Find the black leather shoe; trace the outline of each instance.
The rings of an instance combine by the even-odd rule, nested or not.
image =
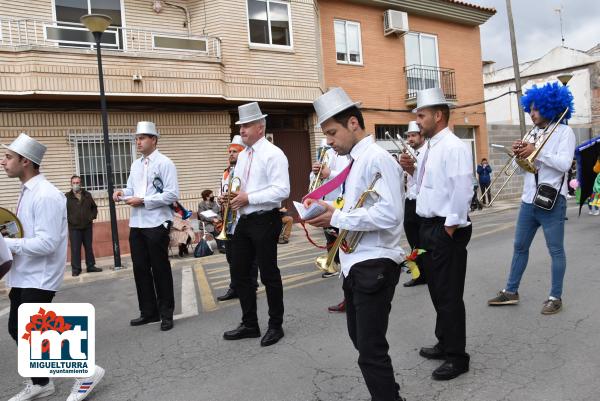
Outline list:
[[[439,348],[439,345],[436,344],[435,346],[431,347],[422,347],[419,352],[419,355],[427,359],[444,360],[446,359],[446,355],[444,351]]]
[[[432,373],[432,378],[439,381],[448,380],[454,379],[460,375],[469,371],[469,366],[468,362],[456,361],[449,360],[446,361]]]
[[[93,267],[86,269],[87,273],[101,272],[104,270],[101,268]]]
[[[225,294],[221,296],[218,296],[217,299],[219,301],[225,301],[233,299],[238,298],[236,291],[230,288],[229,288]]]
[[[424,280],[420,278],[416,279],[411,279],[403,284],[404,287],[412,287],[414,286],[426,284],[425,280]]]
[[[161,322],[160,329],[162,331],[167,331],[172,329],[173,327],[173,319],[164,318]]]
[[[230,331],[226,331],[223,335],[224,340],[237,340],[247,338],[257,338],[261,336],[260,328],[256,327],[247,327],[241,324],[235,329]]]
[[[72,274],[73,277],[75,277],[79,276],[81,272],[79,271],[73,271]]]
[[[142,315],[138,318],[131,320],[130,323],[131,326],[138,326],[160,321],[160,317],[156,316],[147,317]]]
[[[266,333],[261,340],[261,346],[265,347],[268,346],[276,344],[280,339],[284,337],[284,333],[282,328],[269,328]]]

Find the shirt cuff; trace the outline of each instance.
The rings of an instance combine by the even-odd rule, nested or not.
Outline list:
[[[20,253],[21,247],[21,239],[11,238],[4,238],[4,240],[8,248],[11,252],[12,254],[16,254]]]
[[[339,228],[340,221],[341,215],[341,210],[337,209],[336,209],[333,214],[331,220],[331,226],[338,228]]]
[[[447,226],[465,226],[467,222],[467,220],[466,219],[462,219],[457,215],[459,214],[450,214],[446,216],[446,219],[444,225]]]
[[[248,201],[249,205],[252,205],[257,204],[256,194],[248,194]]]

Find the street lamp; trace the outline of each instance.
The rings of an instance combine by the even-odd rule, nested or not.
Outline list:
[[[109,16],[98,14],[89,14],[81,17],[80,22],[93,34],[96,44],[101,108],[103,136],[105,155],[105,164],[107,180],[108,196],[114,259],[114,270],[122,270],[120,251],[117,221],[115,204],[113,198],[114,187],[112,161],[112,153],[109,141],[107,109],[104,85],[101,50],[101,38],[102,34],[109,26],[112,20]]]

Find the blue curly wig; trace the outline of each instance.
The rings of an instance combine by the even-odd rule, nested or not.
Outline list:
[[[574,111],[573,96],[567,86],[563,86],[557,82],[545,84],[542,88],[534,84],[521,98],[521,104],[525,112],[530,113],[532,104],[546,120],[551,121],[560,116],[567,106],[570,109],[562,120],[569,120]]]

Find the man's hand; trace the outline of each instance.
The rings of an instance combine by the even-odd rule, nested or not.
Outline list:
[[[248,194],[245,192],[240,192],[236,194],[234,193],[231,194],[236,196],[230,201],[230,207],[234,210],[238,210],[243,207],[249,204],[248,198]]]
[[[535,149],[535,145],[532,143],[524,143],[524,144],[520,149],[518,153],[518,157],[523,159],[528,157],[529,156],[533,153]]]
[[[136,197],[131,197],[125,201],[126,204],[133,207],[138,207],[143,205],[144,204],[144,200],[142,198]]]
[[[407,153],[402,153],[400,157],[399,162],[404,171],[405,171],[412,176],[413,175],[415,170],[414,161]]]
[[[444,226],[444,228],[447,234],[452,238],[458,226],[456,225],[452,226]]]
[[[117,190],[113,192],[113,201],[118,202],[120,201],[120,197],[123,196],[123,191],[121,190]]]
[[[331,219],[335,210],[335,208],[329,204],[321,200],[306,199],[303,204],[308,208],[312,203],[317,202],[326,208],[325,212],[318,216],[310,220],[306,220],[307,223],[313,226],[318,227],[326,228],[331,226]]]
[[[330,168],[328,166],[324,165],[323,164],[322,170],[321,167],[322,163],[318,162],[314,162],[312,166],[312,172],[316,175],[319,171],[319,169],[321,169],[321,177],[326,179],[330,176],[331,172]]]

